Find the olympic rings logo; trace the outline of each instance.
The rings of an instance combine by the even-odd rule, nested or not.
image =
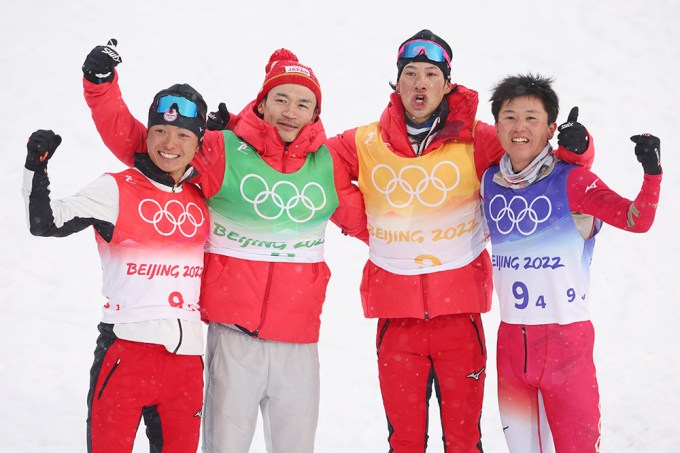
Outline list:
[[[185,207],[179,200],[170,200],[163,206],[156,200],[147,198],[141,201],[138,207],[138,212],[141,218],[146,222],[152,224],[158,233],[163,236],[170,236],[178,230],[183,235],[188,238],[195,236],[199,228],[205,221],[203,213],[199,206],[192,202],[188,203]]]
[[[375,188],[381,193],[385,195],[389,204],[395,208],[405,208],[416,198],[423,206],[436,207],[444,203],[448,193],[454,190],[460,183],[460,170],[452,161],[442,161],[435,165],[430,174],[423,168],[416,165],[408,165],[401,168],[398,175],[389,165],[383,164],[376,165],[371,173],[371,178]],[[423,196],[431,185],[434,189],[435,196]],[[378,171],[387,172],[387,178],[379,178]],[[441,174],[446,172],[446,167],[451,167],[453,177],[448,174]],[[399,201],[399,195],[402,195],[402,202]],[[387,180],[384,185],[379,182]]]
[[[489,204],[489,211],[491,220],[495,222],[497,230],[502,234],[509,234],[516,227],[518,232],[523,235],[527,236],[535,232],[539,225],[547,220],[551,216],[552,208],[549,198],[543,195],[535,198],[529,204],[524,197],[518,196],[514,196],[508,201],[503,195],[499,194],[493,198]]]
[[[309,182],[300,191],[296,185],[289,181],[278,181],[270,189],[266,181],[261,176],[254,174],[248,174],[241,180],[240,189],[243,199],[253,205],[256,213],[265,220],[276,220],[285,212],[290,220],[296,223],[303,223],[309,221],[317,211],[325,207],[327,201],[325,192],[321,185],[315,182]],[[246,184],[249,180],[254,182]]]

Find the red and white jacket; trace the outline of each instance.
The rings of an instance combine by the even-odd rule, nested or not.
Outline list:
[[[204,199],[195,186],[178,184],[154,166],[146,154],[141,154],[137,160],[137,167],[120,173],[103,175],[73,196],[58,200],[50,200],[48,173],[25,170],[23,193],[26,200],[29,227],[33,235],[63,237],[93,226],[101,260],[103,276],[102,294],[107,298],[103,308],[102,323],[113,324],[113,332],[121,339],[164,345],[172,353],[202,355],[203,348],[199,301],[204,246],[209,232],[208,210]],[[196,173],[191,168],[185,175],[185,180]]]
[[[319,337],[320,316],[331,271],[325,262],[311,263],[291,263],[248,260],[222,255],[206,253],[201,302],[203,317],[206,321],[235,325],[251,335],[262,339],[298,343],[316,343]],[[281,173],[293,173],[301,168],[307,155],[319,149],[327,138],[320,120],[304,127],[294,141],[288,145],[282,141],[275,127],[268,124],[254,113],[256,105],[252,101],[230,124],[234,133],[253,147],[267,164]],[[83,79],[85,97],[100,135],[107,146],[120,160],[129,165],[136,148],[144,149],[146,127],[132,116],[123,101],[116,74],[112,83],[95,84]],[[334,182],[340,204],[330,219],[344,232],[367,241],[366,220],[362,197],[357,188],[350,180],[342,163],[333,157]],[[216,194],[224,179],[225,168],[224,135],[218,131],[206,131],[201,149],[192,163],[200,173],[197,182],[206,198]]]
[[[365,317],[370,318],[414,318],[427,319],[442,315],[461,313],[484,313],[490,310],[493,287],[491,263],[486,249],[482,249],[471,261],[461,267],[435,272],[425,269],[420,273],[410,275],[396,274],[376,265],[370,258],[365,267],[361,287],[361,294]],[[397,157],[413,159],[415,163],[448,144],[472,144],[473,166],[460,178],[474,178],[474,183],[478,188],[483,172],[492,165],[498,163],[503,152],[493,126],[475,120],[478,103],[478,93],[459,85],[454,85],[452,92],[446,96],[449,112],[443,126],[433,137],[420,156],[416,155],[407,133],[403,106],[397,93],[392,94],[388,105],[381,116],[377,128],[381,140]],[[360,173],[361,161],[357,150],[365,144],[356,142],[364,135],[364,128],[355,128],[347,131],[327,141],[327,146],[345,165],[351,179],[359,182],[363,179]],[[581,156],[559,148],[557,152],[558,157],[578,165],[592,161],[593,150],[589,149]],[[477,189],[476,211],[481,211]],[[456,212],[451,212],[452,219],[458,217]]]

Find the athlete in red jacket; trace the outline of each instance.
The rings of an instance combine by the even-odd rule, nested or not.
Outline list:
[[[73,196],[58,200],[50,200],[47,164],[62,139],[51,131],[35,131],[29,139],[23,190],[31,233],[38,236],[63,237],[93,226],[101,260],[104,284],[102,292],[106,298],[90,375],[90,389],[88,394],[87,451],[98,453],[126,453],[131,452],[140,419],[144,418],[152,451],[183,453],[196,450],[198,446],[203,395],[203,335],[199,309],[199,297],[204,245],[209,233],[208,210],[203,197],[194,185],[185,183],[196,176],[196,170],[188,165],[198,149],[206,119],[206,106],[199,94],[188,85],[175,85],[158,93],[149,111],[148,153],[136,154],[135,168],[115,174],[103,175]]]
[[[342,164],[330,154],[323,144],[326,138],[320,118],[321,90],[312,69],[299,63],[296,56],[283,48],[273,54],[266,69],[266,77],[258,96],[229,124],[233,131],[206,131],[201,151],[193,162],[201,174],[197,180],[210,208],[211,232],[207,247],[201,302],[204,317],[208,322],[206,403],[204,415],[204,444],[207,451],[248,452],[260,407],[266,419],[265,432],[275,451],[312,452],[318,414],[319,370],[317,350],[321,313],[330,271],[323,258],[324,228],[329,217],[347,234],[365,236],[366,218],[361,195],[351,182]],[[111,46],[96,55],[110,65],[110,80],[100,84],[84,81],[85,96],[102,139],[114,154],[129,165],[134,147],[142,144],[147,130],[131,116],[120,95]],[[107,72],[105,68],[90,68],[94,73]],[[85,66],[98,64],[89,56]]]
[[[490,165],[497,163],[503,152],[492,126],[475,120],[478,101],[477,92],[450,82],[451,50],[447,43],[429,30],[423,30],[400,45],[397,62],[398,78],[388,105],[378,122],[347,131],[329,140],[326,145],[344,162],[352,179],[357,180],[365,201],[370,237],[370,257],[364,269],[361,294],[365,317],[379,318],[376,339],[381,390],[388,422],[390,451],[397,453],[423,452],[427,444],[428,403],[433,383],[437,394],[442,420],[444,448],[448,452],[481,452],[481,434],[479,430],[486,362],[486,347],[480,314],[490,310],[492,290],[492,272],[482,224],[479,194],[481,175]],[[571,150],[584,153],[588,139],[586,129],[577,124],[565,129],[561,142],[571,143]],[[581,155],[559,147],[557,155],[578,164],[591,161],[592,149]]]

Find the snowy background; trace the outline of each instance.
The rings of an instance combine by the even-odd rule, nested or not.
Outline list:
[[[472,1],[286,1],[205,2],[124,0],[113,2],[25,0],[3,3],[0,31],[0,123],[4,140],[6,194],[2,201],[0,280],[0,452],[85,452],[85,426],[88,379],[102,303],[100,265],[91,231],[63,239],[33,238],[27,231],[20,189],[26,139],[35,128],[52,128],[65,139],[49,167],[54,197],[68,196],[104,172],[123,169],[100,141],[82,96],[80,65],[91,48],[113,36],[119,39],[121,87],[132,112],[143,121],[154,93],[176,82],[187,82],[202,92],[212,109],[222,100],[236,113],[256,95],[264,76],[264,67],[272,51],[285,45],[315,70],[323,88],[323,119],[328,136],[378,119],[388,100],[388,82],[396,77],[395,56],[398,44],[422,28],[431,28],[453,47],[453,80],[480,92],[479,119],[493,123],[488,100],[492,85],[507,74],[530,71],[553,76],[562,102],[561,123],[573,105],[580,106],[580,119],[596,139],[596,160],[593,170],[612,188],[633,199],[643,179],[628,136],[648,131],[661,137],[664,177],[660,207],[655,225],[647,235],[632,235],[606,226],[599,237],[593,262],[592,315],[596,330],[596,362],[601,389],[603,452],[677,452],[680,444],[680,353],[680,316],[675,259],[680,255],[676,216],[680,186],[676,169],[680,162],[678,126],[680,39],[680,3],[674,0]],[[379,392],[374,347],[375,321],[363,318],[357,289],[367,249],[329,226],[327,256],[333,274],[324,311],[321,335],[322,397],[317,440],[317,452],[367,453],[387,451],[387,428]],[[496,406],[495,346],[498,317],[496,305],[484,318],[489,352],[482,430],[485,452],[507,453]],[[442,452],[436,406],[432,400],[429,452]],[[251,452],[265,452],[261,433],[257,431]],[[135,452],[149,451],[145,439],[139,439]]]

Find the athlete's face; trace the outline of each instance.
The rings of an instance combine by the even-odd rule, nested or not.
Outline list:
[[[194,133],[189,130],[175,126],[161,124],[152,126],[148,131],[147,136],[147,147],[149,155],[154,164],[173,178],[175,182],[179,182],[187,167],[194,157],[199,148],[198,138]]]
[[[284,142],[289,143],[295,139],[303,127],[313,122],[317,118],[316,109],[317,99],[313,92],[305,86],[294,84],[282,84],[271,89],[257,107],[258,112],[262,115],[264,121],[276,127],[280,137]]]
[[[418,125],[427,121],[438,107],[446,94],[451,91],[451,85],[445,77],[440,68],[430,62],[413,62],[405,66],[397,82],[397,90],[399,94],[407,116],[413,122]]]
[[[557,126],[556,123],[548,124],[548,115],[540,99],[533,96],[521,96],[505,102],[501,105],[496,126],[497,136],[503,148],[509,156],[515,173],[523,170],[543,149],[553,136]]]

